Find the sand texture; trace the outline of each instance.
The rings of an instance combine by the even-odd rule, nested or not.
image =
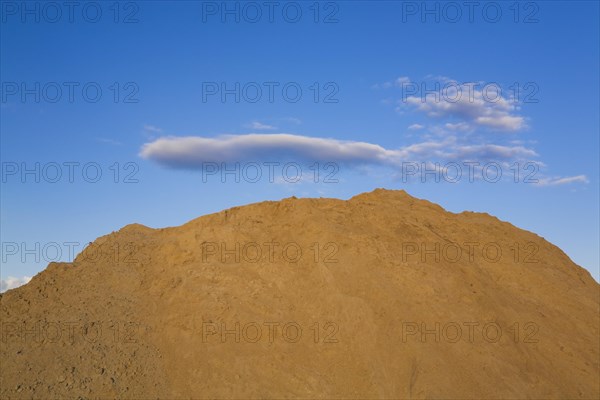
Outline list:
[[[432,203],[412,197],[403,191],[376,190],[345,201],[334,199],[290,199],[258,203],[204,216],[174,228],[154,229],[135,224],[99,238],[70,263],[53,263],[23,286],[1,295],[0,316],[2,325],[0,398],[127,398],[146,399],[223,398],[450,399],[512,399],[521,398],[572,399],[600,397],[599,285],[586,270],[573,263],[565,253],[539,236],[483,213],[451,213]]]

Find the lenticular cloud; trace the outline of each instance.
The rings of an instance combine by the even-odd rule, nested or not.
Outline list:
[[[282,133],[276,134],[225,135],[212,138],[196,136],[178,137],[164,137],[143,145],[140,156],[171,168],[192,169],[201,168],[203,162],[238,162],[264,160],[273,161],[281,159],[303,160],[357,165],[364,164],[398,166],[404,161],[460,160],[464,155],[475,159],[479,156],[501,160],[537,157],[536,151],[520,146],[480,145],[470,145],[460,144],[456,138],[451,136],[439,141],[426,141],[395,149],[387,149],[379,145],[365,142],[345,141],[328,138],[319,138]]]

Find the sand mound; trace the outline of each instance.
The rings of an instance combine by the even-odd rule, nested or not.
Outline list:
[[[330,199],[288,199],[239,207],[199,218],[177,228],[155,229],[135,224],[98,239],[70,263],[53,263],[26,285],[1,295],[1,398],[500,398],[599,398],[599,286],[586,271],[572,262],[560,249],[536,235],[483,213],[448,213],[438,206],[400,191],[377,190],[345,201]]]

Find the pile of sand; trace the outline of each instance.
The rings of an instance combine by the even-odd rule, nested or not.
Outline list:
[[[239,207],[199,218],[177,228],[156,229],[134,224],[96,240],[71,263],[52,263],[28,284],[1,295],[1,398],[462,398],[599,398],[599,286],[587,271],[573,263],[560,249],[536,235],[485,214],[467,212],[454,215],[429,202],[413,198],[402,191],[377,190],[348,200],[294,198]]]

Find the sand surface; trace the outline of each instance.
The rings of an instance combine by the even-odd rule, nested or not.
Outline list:
[[[455,215],[428,201],[416,199],[401,191],[376,190],[345,201],[333,199],[288,199],[239,207],[201,217],[179,227],[156,229],[133,224],[96,240],[71,263],[52,263],[28,284],[1,295],[0,316],[2,325],[0,398],[338,398],[385,398],[596,399],[600,397],[599,286],[587,271],[572,262],[560,249],[540,237],[486,214],[466,212]]]

